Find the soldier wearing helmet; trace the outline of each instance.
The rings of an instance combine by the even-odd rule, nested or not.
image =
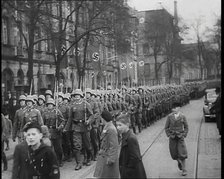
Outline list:
[[[142,118],[142,100],[139,94],[137,94],[137,90],[134,88],[132,88],[132,92],[131,93],[133,98],[134,98],[136,105],[135,107],[136,109],[135,115],[136,123],[138,126],[139,133],[141,132],[142,128],[142,120],[141,122]]]
[[[37,110],[38,106],[38,96],[35,94],[33,95],[34,105],[33,104],[34,108],[36,108]]]
[[[47,102],[48,98],[53,98],[53,94],[51,90],[46,90],[45,95],[46,100]]]
[[[62,146],[64,157],[63,161],[71,161],[72,154],[71,147],[69,132],[71,131],[64,131],[66,132],[62,132]],[[58,108],[61,112],[63,116],[65,124],[64,126],[65,126],[68,120],[69,116],[69,107],[67,103],[66,105],[64,101],[65,97],[65,94],[61,92],[59,92],[58,95]]]
[[[45,96],[43,95],[39,95],[38,100],[38,104],[37,109],[41,112],[41,116],[46,108],[45,101]]]
[[[93,112],[89,103],[83,99],[83,93],[81,89],[77,89],[73,91],[71,95],[74,101],[71,104],[70,109],[69,118],[64,130],[66,131],[70,129],[70,126],[73,132],[73,152],[74,152],[77,165],[76,164],[75,170],[79,170],[82,168],[81,153],[82,150],[84,146],[87,156],[87,160],[90,160],[91,156],[91,150],[90,133],[87,126],[91,125],[94,120]]]
[[[62,131],[64,127],[65,123],[63,116],[60,110],[56,109],[55,107],[55,103],[54,99],[50,98],[49,97],[46,103],[47,107],[45,111],[43,113],[43,119],[44,123],[49,129],[51,142],[54,148],[60,166],[62,166],[62,158],[63,154],[62,147]]]
[[[20,108],[16,111],[14,119],[13,128],[12,136],[12,140],[15,142],[17,136],[18,138],[18,142],[20,143],[22,142],[24,137],[23,138],[23,133],[22,128],[23,130],[22,122],[23,120],[26,107],[26,102],[25,104],[26,98],[26,96],[25,95],[21,95],[19,98],[19,102]]]
[[[34,108],[34,105],[35,103],[32,95],[28,95],[26,98],[26,105],[27,105],[24,115],[24,119],[22,123],[22,127],[24,127],[24,126],[27,122],[36,121],[42,126],[43,125],[43,121],[40,111]]]
[[[89,88],[87,88],[85,92],[86,94],[86,100],[90,105],[93,112],[93,115],[94,119],[91,126],[90,133],[91,141],[93,148],[93,160],[97,161],[96,160],[96,156],[98,152],[99,148],[99,131],[100,117],[100,113],[99,104],[98,106],[97,102],[95,98],[95,94],[94,91]],[[90,161],[87,160],[86,164],[87,166],[90,165]]]

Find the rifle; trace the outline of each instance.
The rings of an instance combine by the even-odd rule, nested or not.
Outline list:
[[[54,97],[55,95],[55,100],[56,114],[56,129],[58,129],[58,115],[57,117],[58,113],[58,82],[56,79],[55,86],[56,84],[55,88],[55,92]]]
[[[33,77],[31,80],[30,91],[29,95],[31,95],[32,91],[33,81]]]

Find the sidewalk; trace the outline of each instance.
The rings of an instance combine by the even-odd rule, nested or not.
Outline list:
[[[221,140],[220,136],[218,132],[217,126],[215,122],[206,122],[205,124],[204,119],[201,127],[200,140],[199,150],[198,163],[198,178],[221,178]]]

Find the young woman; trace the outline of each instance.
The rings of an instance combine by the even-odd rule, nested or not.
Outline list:
[[[118,136],[117,131],[112,121],[113,120],[112,116],[109,111],[103,111],[101,115],[104,120],[105,124],[101,136],[101,144],[99,153],[94,174],[94,177],[101,178],[119,178],[119,173],[118,154],[118,147],[119,149],[118,140]]]
[[[167,135],[169,138],[169,148],[171,156],[173,160],[177,160],[179,169],[182,170],[182,174],[183,176],[187,175],[185,160],[187,157],[187,151],[184,139],[187,135],[188,131],[188,124],[185,116],[180,112],[180,108],[181,104],[179,103],[174,103],[173,106],[174,108],[171,110],[173,111],[167,118],[167,120],[165,126],[165,131]]]
[[[116,122],[118,131],[122,134],[121,150],[120,152],[119,161],[120,177],[123,178],[147,178],[142,160],[140,151],[139,144],[135,135],[129,128],[131,124],[130,120],[130,116],[127,114],[121,114],[121,115],[117,117]]]
[[[50,147],[46,145],[41,142],[42,136],[41,126],[36,122],[28,122],[24,127],[24,131],[26,134],[26,141],[28,145],[28,150],[24,156],[15,162],[14,160],[14,165],[13,170],[19,170],[16,168],[20,168],[20,166],[23,162],[23,170],[25,171],[20,171],[20,173],[26,173],[26,177],[20,175],[16,175],[15,171],[13,171],[14,174],[12,178],[27,179],[35,178],[42,179],[58,179],[60,178],[59,167],[57,161],[56,155]],[[15,158],[18,158],[17,155],[22,155],[19,152],[19,148],[17,147],[15,148],[15,152],[14,154]]]

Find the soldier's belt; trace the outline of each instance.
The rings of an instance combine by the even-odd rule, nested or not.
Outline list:
[[[49,129],[56,129],[56,126],[48,126]]]
[[[80,123],[84,123],[84,121],[82,120],[73,120],[73,123],[77,124]]]

